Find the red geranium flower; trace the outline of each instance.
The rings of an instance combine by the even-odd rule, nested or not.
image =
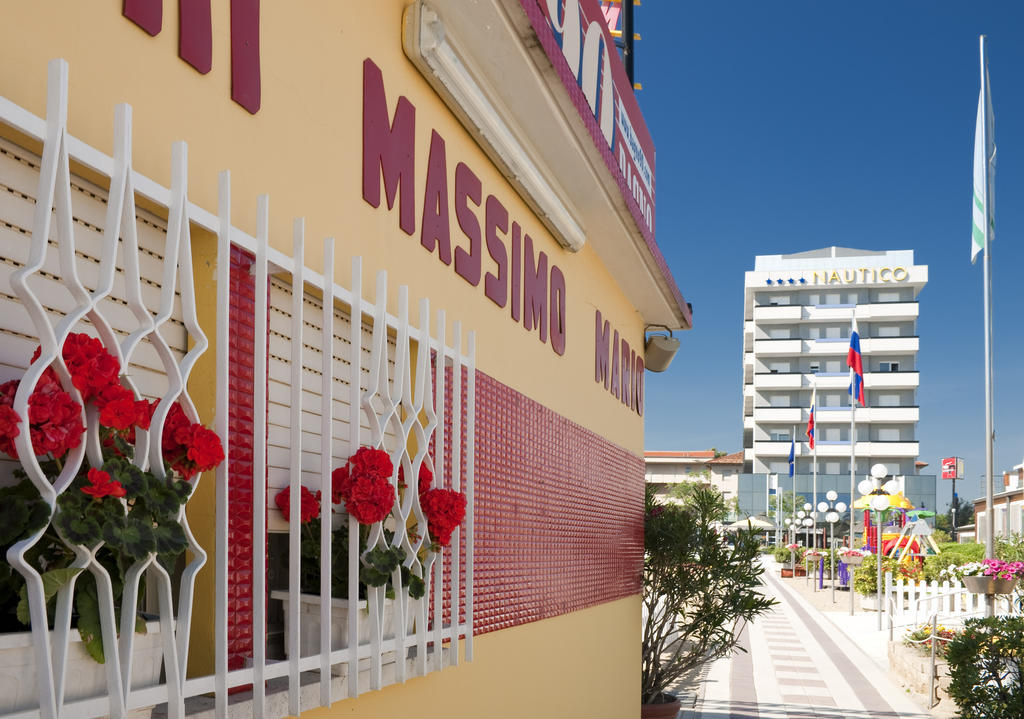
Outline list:
[[[193,462],[197,471],[202,472],[212,469],[221,463],[224,459],[224,451],[218,435],[213,431],[198,423],[191,426],[191,438],[188,443],[187,458]]]
[[[62,348],[62,357],[70,373],[73,385],[79,390],[84,401],[88,401],[112,384],[116,384],[120,368],[118,360],[106,350],[101,341],[83,333],[71,333],[67,338]],[[41,348],[37,348],[31,359],[35,361],[41,353]]]
[[[314,493],[304,486],[300,486],[300,523],[304,524],[320,516],[320,505],[321,495],[319,491]],[[290,516],[290,487],[285,487],[275,497],[275,502],[287,521]]]
[[[395,492],[389,481],[385,479],[368,475],[355,477],[351,484],[348,495],[345,499],[346,509],[359,523],[367,525],[384,520],[391,511],[395,500]]]
[[[107,496],[124,497],[126,493],[125,488],[118,482],[111,479],[109,473],[95,468],[88,469],[87,478],[92,485],[80,488],[82,492],[97,499]]]
[[[439,488],[431,489],[420,496],[420,504],[428,520],[428,529],[431,537],[442,546],[449,546],[454,530],[462,523],[465,517],[467,502],[466,497],[460,492]]]
[[[29,431],[34,452],[38,455],[50,454],[58,459],[80,443],[85,429],[81,419],[81,406],[58,384],[55,373],[47,372],[41,376],[29,400]],[[0,385],[0,405],[7,408],[4,414],[9,425],[17,416],[11,407],[21,381],[13,380]],[[19,432],[0,434],[0,450],[14,458],[18,459],[14,439]]]
[[[138,419],[138,411],[133,393],[120,385],[112,385],[110,389],[106,389],[100,394],[105,398],[100,409],[99,422],[103,426],[118,430],[126,430],[135,426]],[[97,401],[97,407],[101,402]]]
[[[393,465],[389,456],[385,450],[367,447],[361,447],[349,458],[350,472],[353,476],[369,476],[377,478],[384,478],[390,480],[393,470]]]
[[[395,502],[395,492],[390,482],[394,466],[385,450],[367,447],[362,447],[350,457],[346,465],[338,468],[332,472],[332,501],[336,503],[345,502],[346,510],[362,524],[371,524],[383,520],[390,512]]]
[[[347,464],[333,470],[332,475],[332,502],[335,504],[340,504],[349,493],[351,485],[351,480]]]

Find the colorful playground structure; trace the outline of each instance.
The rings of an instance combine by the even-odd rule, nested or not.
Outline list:
[[[879,536],[881,532],[881,555],[902,561],[909,556],[914,557],[922,557],[931,554],[939,554],[940,550],[931,535],[933,531],[924,518],[934,516],[934,512],[915,508],[901,492],[888,496],[890,508],[880,513],[871,509],[872,494],[864,495],[854,502],[854,509],[864,509],[864,548],[876,555],[879,551]],[[881,527],[873,520],[878,516],[881,516]]]

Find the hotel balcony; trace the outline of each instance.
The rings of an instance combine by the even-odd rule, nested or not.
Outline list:
[[[856,457],[878,459],[889,457],[919,457],[919,443],[915,441],[857,441],[855,449]],[[791,443],[787,441],[756,440],[749,458],[788,458]],[[818,459],[835,457],[840,458],[850,456],[850,444],[849,440],[837,441],[820,440],[816,442]],[[806,438],[800,436],[804,441],[797,441],[795,448],[795,457],[804,457],[811,456],[812,452],[806,445]]]
[[[861,338],[861,349],[863,355],[876,354],[903,354],[914,353],[919,350],[919,339],[916,335],[902,337],[883,337]],[[849,337],[845,338],[819,338],[804,340],[808,348],[806,353],[813,356],[828,355],[846,355],[849,349]],[[795,340],[775,340],[775,342],[789,342]],[[758,345],[755,341],[755,352]]]
[[[919,373],[915,371],[907,371],[903,372],[865,372],[865,386],[867,390],[882,389],[912,389],[919,386]],[[849,385],[849,370],[830,373],[826,372],[812,373],[807,374],[807,382],[805,386],[815,386],[819,389],[847,389]]]
[[[807,418],[805,409],[800,407],[754,407],[753,418],[756,423],[789,423],[793,424],[806,423]]]
[[[756,390],[767,389],[799,389],[804,386],[804,374],[800,372],[779,373],[763,372],[755,372],[753,378],[753,385]]]
[[[893,407],[856,407],[855,418],[857,422],[912,423],[919,421],[919,406],[895,406]],[[816,425],[837,423],[849,425],[850,421],[850,408],[846,407],[816,407]]]
[[[759,356],[797,356],[801,354],[803,349],[804,341],[800,339],[760,339],[754,340],[753,347],[754,353]]]
[[[800,320],[806,317],[803,312],[804,308],[800,305],[770,305],[766,306],[756,306],[753,310],[753,317],[755,322],[762,323],[786,323]]]
[[[883,320],[914,320],[918,318],[919,314],[918,302],[909,302],[875,303],[857,306],[856,316],[858,320],[878,321]]]
[[[919,387],[919,372],[915,371],[906,371],[904,372],[865,372],[865,388],[869,390],[880,389],[907,389]]]
[[[919,338],[916,336],[902,336],[900,337],[875,337],[863,339],[861,343],[862,353],[867,354],[898,353],[916,353],[919,349]]]

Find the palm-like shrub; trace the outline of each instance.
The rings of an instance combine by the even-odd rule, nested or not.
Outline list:
[[[647,492],[645,510],[645,557],[643,583],[642,699],[645,704],[665,701],[664,691],[686,672],[703,663],[725,655],[734,650],[742,624],[768,611],[776,603],[758,590],[763,570],[758,561],[759,543],[753,532],[736,533],[733,546],[727,545],[716,526],[728,513],[721,493],[709,487],[696,487],[683,506],[656,504],[651,490]]]

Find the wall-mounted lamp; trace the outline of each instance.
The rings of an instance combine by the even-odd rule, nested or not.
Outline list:
[[[653,372],[663,372],[667,370],[679,348],[681,342],[672,336],[671,330],[661,325],[651,325],[644,329],[648,331],[652,328],[659,328],[669,333],[666,335],[654,334],[647,337],[645,347],[644,360],[645,368]]]
[[[585,242],[585,231],[547,179],[538,164],[519,140],[488,97],[485,83],[480,82],[460,56],[456,39],[450,38],[444,20],[434,8],[421,0],[416,0],[407,7],[404,17],[403,42],[405,53],[434,89],[511,181],[522,191],[524,197],[562,246],[573,252],[580,250]]]

